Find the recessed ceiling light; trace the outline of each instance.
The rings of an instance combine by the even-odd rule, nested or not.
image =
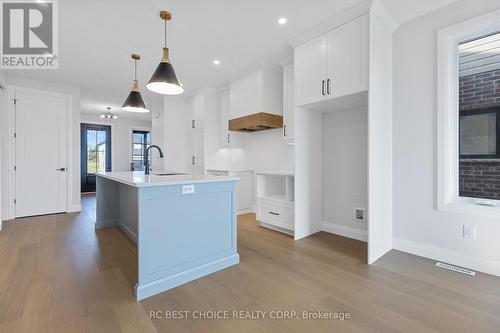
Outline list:
[[[287,19],[283,17],[278,19],[278,23],[281,25],[283,25],[287,23]]]
[[[213,60],[213,64],[216,65],[220,65],[220,60]]]

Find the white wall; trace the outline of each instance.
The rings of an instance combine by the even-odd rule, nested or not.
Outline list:
[[[98,114],[94,114],[82,113],[80,121],[82,123],[107,125],[111,125],[111,151],[112,171],[129,171],[130,167],[132,150],[131,148],[132,142],[132,129],[141,130],[146,130],[151,131],[152,125],[151,121],[144,121],[121,116],[117,119],[112,121],[101,120]],[[153,152],[153,156],[157,157],[157,152]]]
[[[441,28],[487,13],[500,7],[498,0],[475,0],[473,1],[460,1],[400,26],[394,36],[394,116],[393,120],[394,136],[393,147],[394,161],[393,166],[394,192],[393,219],[394,247],[410,252],[500,275],[500,218],[491,218],[440,211],[435,208],[437,187],[436,182],[437,173],[436,144],[436,61],[437,57],[436,44],[437,31]],[[463,240],[461,236],[463,223],[477,225],[477,240]]]
[[[280,128],[251,133],[245,136],[244,141],[244,148],[251,167],[256,171],[283,171],[294,172],[294,146],[285,144],[282,135],[282,129]],[[234,165],[239,162],[232,156],[231,163]]]
[[[27,79],[12,75],[6,75],[6,79],[8,86],[14,86],[67,94],[72,96],[72,112],[73,126],[72,130],[73,134],[71,148],[71,164],[74,170],[68,170],[72,183],[72,188],[70,210],[75,211],[80,209],[80,152],[80,89],[76,87],[65,85],[61,85],[43,81],[33,80]],[[14,217],[9,215],[7,208],[9,206],[8,199],[9,188],[6,180],[9,175],[7,166],[8,162],[4,156],[2,159],[2,220]],[[7,151],[8,145],[8,128],[5,120],[8,115],[9,107],[1,108],[2,116],[2,152]]]
[[[367,226],[366,222],[355,221],[355,208],[362,208],[366,210],[367,204],[367,111],[366,107],[331,112],[323,114],[323,221],[329,223],[360,229],[366,232]]]

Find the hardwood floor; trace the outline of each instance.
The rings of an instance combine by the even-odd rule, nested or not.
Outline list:
[[[500,278],[482,274],[471,277],[435,268],[432,261],[393,250],[372,266],[366,265],[366,244],[322,232],[295,243],[291,237],[259,227],[251,213],[238,218],[238,249],[241,259],[240,264],[137,303],[133,297],[133,288],[136,278],[136,252],[134,243],[116,228],[94,230],[95,212],[95,197],[85,195],[82,199],[83,212],[79,214],[61,214],[21,219],[5,223],[0,238],[0,332],[204,332],[494,332],[500,332]],[[324,319],[301,319],[302,311],[349,312],[351,318],[344,320]],[[170,310],[189,311],[189,319],[149,319],[150,311],[161,311],[162,316]],[[264,319],[233,319],[233,311],[267,311]],[[193,319],[192,316],[209,315],[217,311],[229,311],[229,320]],[[297,317],[282,320],[270,318],[272,312],[276,315],[286,313],[281,311],[297,311]]]

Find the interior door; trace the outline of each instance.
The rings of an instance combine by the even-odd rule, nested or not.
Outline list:
[[[367,37],[368,33],[367,18],[366,14],[328,32],[327,37],[327,66],[328,76],[327,89],[328,97],[338,97],[362,91],[367,89],[368,42]]]
[[[316,102],[325,98],[326,90],[326,35],[323,34],[301,45],[296,48],[294,57],[297,88],[297,105],[302,105],[314,102]]]
[[[88,124],[81,124],[81,193],[96,192],[96,173],[108,171],[107,172],[111,171],[111,126],[106,125]]]
[[[19,217],[57,213],[66,211],[66,180],[67,156],[66,141],[67,137],[66,124],[67,108],[65,99],[40,93],[16,92],[14,111],[15,115],[15,139],[14,143],[15,157],[15,217]]]

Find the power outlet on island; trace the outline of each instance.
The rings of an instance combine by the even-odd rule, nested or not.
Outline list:
[[[463,225],[462,228],[462,235],[463,239],[472,240],[476,240],[476,226],[474,225]]]
[[[191,185],[182,185],[182,195],[189,194],[191,194],[195,192],[195,187],[192,183]]]

